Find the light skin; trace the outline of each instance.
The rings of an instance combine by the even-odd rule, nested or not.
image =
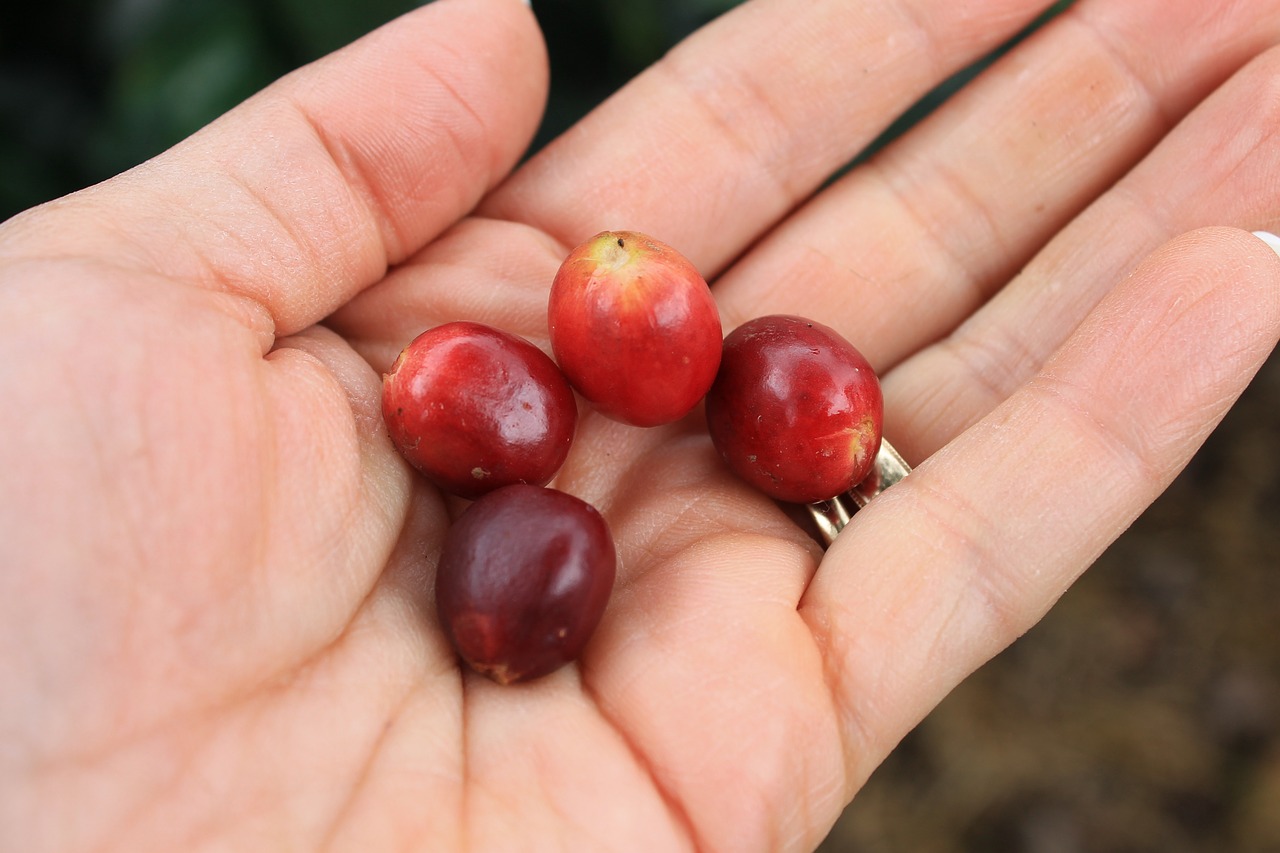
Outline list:
[[[1041,4],[1027,0],[868,3],[753,1],[707,27],[514,173],[537,123],[549,81],[535,16],[518,0],[442,0],[285,79],[170,152],[110,182],[19,216],[0,227],[0,684],[0,849],[44,850],[520,849],[811,850],[891,747],[958,682],[1035,623],[1090,562],[1165,488],[1247,384],[1280,336],[1280,258],[1247,231],[1280,227],[1277,191],[1280,3],[1083,0],[874,160],[823,189],[824,181],[922,93],[1032,20]],[[857,517],[825,555],[777,506],[734,480],[717,460],[699,418],[646,431],[584,413],[571,457],[554,484],[599,506],[612,525],[620,555],[618,587],[583,661],[530,685],[502,688],[459,668],[436,623],[431,591],[436,555],[454,505],[423,483],[396,457],[378,417],[380,373],[417,331],[456,318],[492,323],[546,345],[545,292],[569,247],[606,227],[642,230],[681,248],[712,281],[727,328],[764,313],[806,313],[844,332],[884,376],[887,435],[918,468]]]

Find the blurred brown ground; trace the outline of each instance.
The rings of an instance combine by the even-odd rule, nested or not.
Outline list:
[[[963,684],[908,736],[849,807],[820,850],[868,853],[1116,853],[1205,851],[1280,852],[1280,359],[1277,353],[1174,485],[1076,584],[1040,624]]]

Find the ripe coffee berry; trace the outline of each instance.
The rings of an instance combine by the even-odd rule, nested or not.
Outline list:
[[[872,471],[881,441],[884,405],[879,382],[869,363],[847,340],[825,325],[799,317],[774,315],[748,321],[726,337],[720,371],[706,399],[707,424],[714,444],[725,462],[739,477],[777,500],[806,503],[829,499],[854,487]]]
[[[556,360],[576,390],[597,409],[613,419],[639,426],[655,426],[681,419],[702,399],[715,377],[720,358],[722,334],[718,310],[705,281],[689,261],[668,245],[634,231],[604,231],[573,250],[559,269],[552,286],[547,310],[551,341]]]
[[[382,409],[391,439],[401,454],[430,480],[447,492],[472,500],[502,486],[519,483],[546,485],[566,459],[575,431],[577,412],[571,387],[551,359],[531,343],[507,332],[473,322],[453,322],[428,330],[413,340],[400,354],[390,372],[384,378]]]

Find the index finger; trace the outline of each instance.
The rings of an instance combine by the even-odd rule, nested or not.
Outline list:
[[[677,246],[708,274],[714,273],[872,141],[881,130],[939,81],[1008,38],[1044,8],[1044,0],[981,0],[972,4],[933,0],[861,4],[830,2],[797,4],[786,0],[755,0],[732,11],[686,40],[530,161],[483,205],[483,214],[530,224],[570,246],[607,227],[642,230]]]
[[[1185,234],[1154,253],[1107,295],[1040,371],[991,413],[858,513],[827,553],[800,606],[826,656],[828,676],[840,712],[851,776],[859,785],[899,739],[960,681],[1035,624],[1090,563],[1166,488],[1249,382],[1280,338],[1280,263],[1265,243],[1239,230],[1215,228]]]

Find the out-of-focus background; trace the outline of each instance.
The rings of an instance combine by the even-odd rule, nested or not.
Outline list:
[[[1244,398],[1173,487],[1077,584],[1041,624],[960,687],[901,744],[834,828],[822,850],[876,853],[1146,853],[1280,851],[1280,475],[1280,358],[1272,358]],[[325,53],[416,4],[403,0],[12,0],[0,9],[0,218],[114,174],[167,147],[288,70]],[[551,55],[553,87],[547,116],[534,147],[544,144],[690,31],[736,4],[737,0],[534,0]],[[962,76],[904,118],[900,128],[963,82]]]

